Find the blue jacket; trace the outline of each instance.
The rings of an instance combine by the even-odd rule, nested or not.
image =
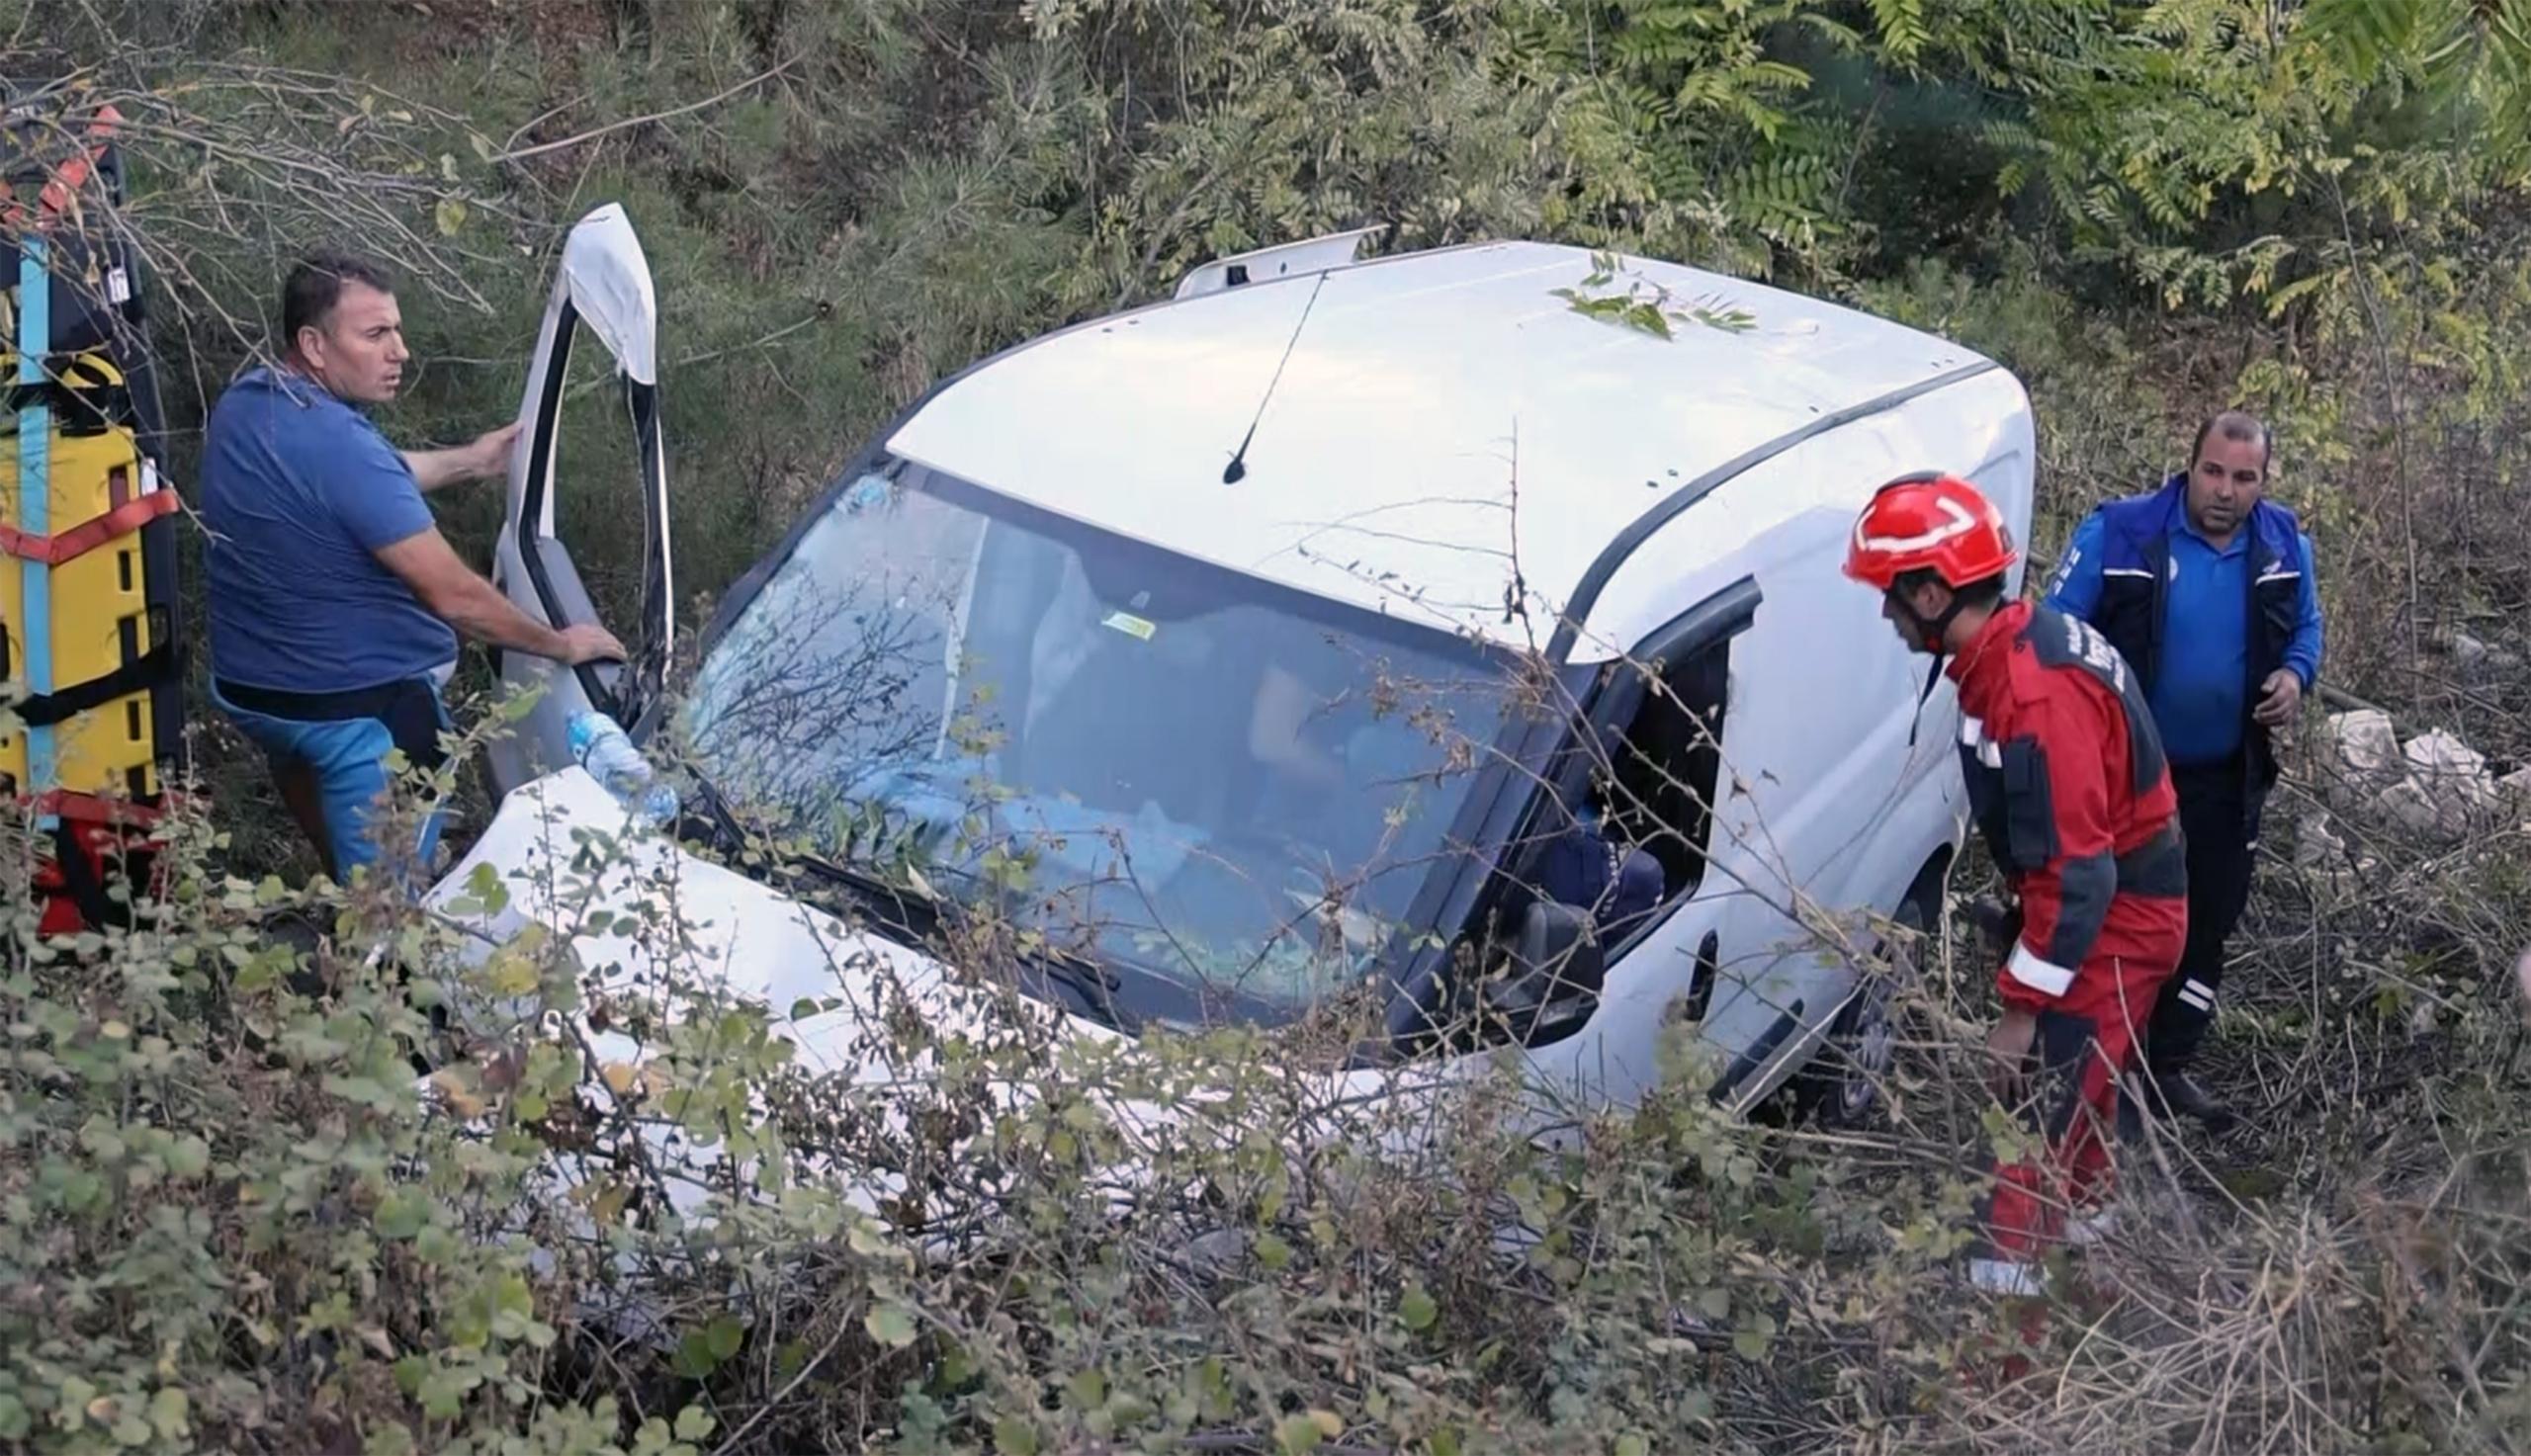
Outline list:
[[[2078,527],[2049,586],[2048,605],[2092,623],[2126,657],[2142,681],[2167,752],[2176,766],[2243,762],[2253,807],[2274,780],[2275,764],[2269,734],[2249,718],[2264,680],[2280,667],[2293,669],[2307,691],[2315,681],[2324,641],[2312,545],[2290,509],[2262,499],[2228,547],[2219,550],[2197,533],[2185,511],[2186,476],[2174,474],[2157,491],[2101,505]]]

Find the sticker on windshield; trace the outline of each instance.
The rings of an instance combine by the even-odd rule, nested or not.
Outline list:
[[[863,476],[844,492],[842,503],[846,513],[856,515],[873,506],[884,503],[890,496],[890,483],[882,474],[870,473]]]
[[[1133,637],[1140,641],[1149,642],[1156,632],[1156,624],[1143,618],[1121,611],[1115,611],[1103,619],[1102,626]]]

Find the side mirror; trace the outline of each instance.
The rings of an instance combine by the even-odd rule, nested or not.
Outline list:
[[[1605,981],[1606,963],[1591,917],[1585,910],[1541,898],[1529,902],[1510,948],[1509,964],[1484,985],[1483,1005],[1488,1018],[1501,1021],[1518,1044],[1543,1046],[1578,1030],[1597,1009]]]

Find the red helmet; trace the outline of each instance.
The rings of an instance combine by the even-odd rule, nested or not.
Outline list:
[[[1904,573],[1925,568],[1954,589],[2001,574],[2019,558],[2011,533],[1998,508],[1968,481],[1948,474],[1928,473],[1901,477],[1881,486],[1854,524],[1844,570],[1849,577],[1887,592]]]

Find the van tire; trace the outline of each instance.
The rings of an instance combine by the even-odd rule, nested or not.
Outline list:
[[[1942,892],[1942,863],[1928,865],[1892,912],[1891,920],[1910,934],[1875,947],[1880,966],[1862,980],[1861,990],[1843,1006],[1818,1052],[1789,1080],[1791,1124],[1813,1121],[1823,1129],[1858,1130],[1872,1123],[1883,1105],[1882,1086],[1896,1063],[1898,1002],[1919,977],[1923,937],[1931,925]]]

